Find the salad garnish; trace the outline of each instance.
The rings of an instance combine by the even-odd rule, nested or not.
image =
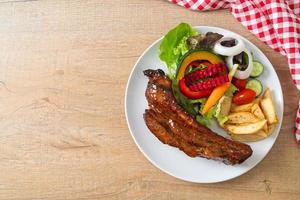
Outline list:
[[[258,109],[263,110],[269,107],[272,112],[264,113],[264,118],[260,115],[260,120],[266,120],[253,125],[254,129],[251,129],[251,134],[256,133],[258,137],[246,137],[249,138],[260,138],[265,134],[254,132],[258,129],[256,124],[267,126],[268,113],[275,114],[273,102],[271,106],[270,94],[265,104],[260,104],[263,91],[263,85],[258,78],[264,71],[264,67],[262,63],[258,61],[253,61],[253,57],[251,52],[244,41],[240,37],[229,35],[224,36],[219,33],[207,32],[204,34],[199,33],[192,28],[189,24],[181,23],[167,33],[163,39],[159,49],[159,53],[160,59],[166,63],[168,70],[168,75],[172,82],[172,87],[174,95],[179,104],[201,124],[206,126],[210,125],[211,121],[215,118],[221,127],[225,128],[230,134],[232,130],[241,130],[240,125],[232,124],[242,120],[236,120],[236,116],[241,117],[245,116],[246,123],[249,116],[256,118],[254,111]],[[233,115],[232,112],[237,108],[243,111]],[[270,131],[265,127],[264,130],[267,136]],[[233,136],[232,138],[240,139],[243,137]],[[248,109],[244,112],[244,107]],[[247,121],[251,124],[253,122]]]
[[[183,55],[189,51],[189,48],[187,44],[187,39],[192,36],[194,36],[198,34],[190,25],[185,23],[181,23],[173,29],[168,32],[165,36],[160,46],[159,51],[159,55],[160,59],[166,63],[169,71],[169,74],[168,74],[171,79],[174,79],[175,77],[177,66],[180,59]]]
[[[245,48],[244,47],[243,51],[238,54],[232,55],[234,56],[229,56],[226,58],[226,62],[229,68],[230,68],[234,67],[232,66],[238,63],[239,67],[237,71],[234,76],[235,77],[239,79],[245,79],[249,78],[251,73],[253,69],[253,59],[251,54],[249,50]]]
[[[230,37],[224,37],[222,38],[216,42],[216,43],[213,50],[218,54],[225,56],[234,56],[239,54],[242,53],[245,48],[245,44],[244,43],[240,38],[235,38],[237,39]]]

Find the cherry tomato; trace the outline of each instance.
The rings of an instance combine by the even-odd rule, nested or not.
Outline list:
[[[232,82],[234,86],[235,85],[239,90],[240,91],[242,90],[245,89],[247,83],[247,79],[241,79],[233,78]]]
[[[251,102],[255,99],[256,95],[255,91],[254,91],[250,89],[244,89],[240,91],[233,96],[233,102],[238,105],[246,104]]]

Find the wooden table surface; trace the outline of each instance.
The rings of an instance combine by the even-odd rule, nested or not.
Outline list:
[[[251,199],[300,199],[300,153],[295,143],[293,128],[299,95],[290,78],[286,58],[275,52],[261,42],[234,19],[227,10],[200,13],[186,10],[162,0],[0,0],[0,157],[0,199],[56,199],[149,199],[237,199],[242,200]],[[148,162],[135,145],[131,137],[125,120],[124,105],[125,86],[132,67],[145,48],[171,28],[182,21],[195,25],[219,26],[234,31],[249,39],[263,51],[275,67],[283,87],[285,106],[283,125],[277,141],[267,157],[251,171],[240,177],[223,183],[213,184],[195,184],[182,181],[165,174]]]

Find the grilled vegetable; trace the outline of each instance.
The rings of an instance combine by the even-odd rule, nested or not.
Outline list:
[[[178,68],[177,78],[179,85],[180,90],[184,95],[190,99],[198,99],[203,97],[207,97],[212,91],[212,89],[228,81],[227,68],[223,62],[220,62],[219,58],[215,55],[207,51],[202,50],[196,51],[189,54],[185,57],[181,63],[179,70]],[[212,62],[219,62],[215,64]]]
[[[255,91],[256,95],[257,96],[258,96],[262,93],[263,89],[263,87],[260,81],[256,79],[253,79],[249,81],[248,82],[246,85],[246,88],[251,89],[254,91]]]
[[[178,81],[182,79],[185,76],[187,69],[193,61],[199,61],[203,60],[207,61],[212,64],[224,63],[220,57],[213,53],[207,50],[196,50],[194,51],[193,51],[186,53],[179,65],[177,73],[177,79]]]

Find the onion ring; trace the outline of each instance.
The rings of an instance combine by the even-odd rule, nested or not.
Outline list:
[[[239,38],[228,37],[224,37],[222,38],[216,42],[216,43],[213,50],[218,54],[225,56],[233,56],[238,54],[242,52],[245,48],[244,42]],[[234,46],[230,47],[225,47],[227,46],[222,45],[222,42],[226,41],[230,41],[231,40],[235,40],[235,42]]]
[[[251,53],[248,49],[244,49],[243,52],[245,52],[247,54],[248,58],[248,64],[247,68],[243,71],[241,70],[237,70],[234,76],[235,77],[239,79],[247,79],[250,75],[252,71],[253,67],[253,58]],[[233,57],[235,56],[230,56],[226,58],[226,62],[228,66],[231,69],[232,68],[234,64],[233,61]]]

